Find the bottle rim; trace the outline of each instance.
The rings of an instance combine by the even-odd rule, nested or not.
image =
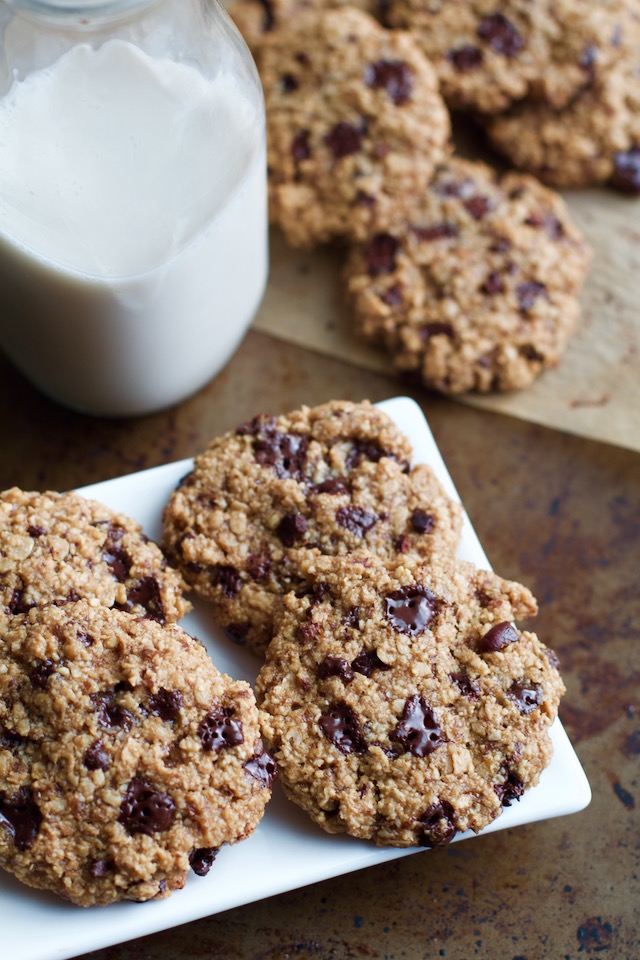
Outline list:
[[[129,13],[153,4],[158,0],[4,0],[7,6],[17,12],[38,16],[58,19],[109,16],[125,13]]]

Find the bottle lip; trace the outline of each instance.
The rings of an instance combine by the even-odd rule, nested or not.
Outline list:
[[[7,6],[18,12],[56,20],[75,19],[87,17],[92,19],[130,13],[151,5],[158,0],[4,0]]]

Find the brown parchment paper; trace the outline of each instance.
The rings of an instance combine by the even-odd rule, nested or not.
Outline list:
[[[560,366],[545,373],[532,387],[520,392],[500,396],[459,398],[464,402],[565,431],[640,451],[640,200],[621,196],[604,188],[564,193],[574,219],[593,247],[593,262],[583,294],[583,324],[569,345]],[[274,230],[271,242],[271,274],[264,301],[254,323],[254,328],[297,345],[377,371],[390,371],[390,364],[384,354],[358,341],[351,332],[349,312],[345,305],[339,275],[344,252],[336,248],[306,252],[294,251]]]

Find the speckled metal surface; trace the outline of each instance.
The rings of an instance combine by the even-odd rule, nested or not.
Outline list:
[[[589,809],[573,816],[518,828],[363,871],[87,956],[86,960],[335,960],[392,958],[466,960],[576,960],[591,956],[632,960],[640,955],[640,456],[412,391],[423,408],[474,525],[497,572],[529,584],[542,603],[536,630],[559,654],[568,691],[560,713],[590,780],[594,796]],[[211,385],[180,407],[160,415],[132,421],[94,420],[63,410],[39,395],[0,356],[0,486],[66,489],[192,455],[211,437],[262,410],[281,411],[334,398],[379,400],[403,392],[396,382],[251,333],[225,371]]]

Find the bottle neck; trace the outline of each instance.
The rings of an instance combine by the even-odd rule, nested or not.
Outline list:
[[[160,0],[0,0],[4,5],[17,14],[23,15],[30,19],[47,22],[51,24],[72,25],[77,29],[90,28],[134,15],[147,8],[157,4]]]

